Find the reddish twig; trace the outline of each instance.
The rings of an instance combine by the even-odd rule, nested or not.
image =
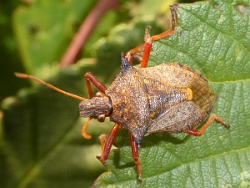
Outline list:
[[[118,0],[99,0],[99,1],[95,7],[90,13],[80,27],[78,31],[75,35],[72,41],[62,59],[60,63],[60,67],[66,67],[72,64],[76,61],[77,56],[86,42],[89,37],[99,21],[108,10],[117,8],[118,6]]]

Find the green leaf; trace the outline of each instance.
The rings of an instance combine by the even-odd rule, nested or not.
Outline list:
[[[223,1],[217,1],[201,2],[193,4],[180,4],[176,7],[177,25],[174,35],[153,43],[153,50],[151,56],[150,66],[164,62],[177,62],[188,65],[200,71],[208,78],[218,97],[214,112],[220,116],[232,126],[229,130],[217,123],[213,123],[208,129],[202,137],[193,137],[189,135],[183,134],[156,133],[144,138],[140,153],[140,157],[142,164],[142,169],[143,183],[137,184],[137,174],[131,154],[128,138],[124,132],[120,133],[116,141],[116,145],[119,149],[114,150],[108,161],[108,171],[99,177],[95,183],[96,187],[206,187],[246,187],[250,185],[250,114],[250,84],[249,80],[250,74],[250,37],[249,33],[250,23],[250,5],[249,1],[225,0]]]

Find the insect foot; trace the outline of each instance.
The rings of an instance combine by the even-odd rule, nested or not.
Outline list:
[[[206,122],[201,129],[202,130],[194,130],[196,129],[186,131],[186,133],[187,133],[194,136],[201,136],[203,135],[205,131],[213,121],[216,121],[220,123],[226,127],[226,128],[230,128],[230,125],[223,121],[223,119],[222,119],[215,114],[211,114],[211,115],[207,121]]]

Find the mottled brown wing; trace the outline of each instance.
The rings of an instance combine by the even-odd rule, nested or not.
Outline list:
[[[177,63],[162,63],[162,64],[152,67],[144,68],[140,68],[136,67],[134,68],[138,70],[139,73],[144,75],[144,77],[155,78],[153,79],[157,80],[162,83],[170,83],[173,85],[174,85],[182,87],[188,87],[192,81],[193,79],[195,70],[189,68],[189,67],[181,65]],[[199,74],[198,71],[197,74]]]
[[[192,100],[201,110],[203,115],[203,119],[204,119],[211,113],[216,97],[213,91],[209,85],[208,81],[202,74],[195,70],[187,66],[176,63],[164,63],[154,67],[150,67],[145,69],[137,68],[140,73],[146,76],[152,77],[154,74],[153,78],[158,80],[159,82],[164,83],[170,83],[174,86],[185,87],[187,87],[191,89],[193,94],[193,98]]]
[[[199,125],[209,115],[212,110],[216,97],[213,91],[209,85],[207,79],[201,74],[197,71],[187,66],[176,63],[163,63],[163,64],[145,69],[139,69],[140,72],[145,75],[150,75],[150,71],[154,75],[154,79],[156,79],[162,83],[170,83],[174,86],[181,87],[186,87],[192,90],[193,97],[191,101],[182,101],[174,106],[169,107],[162,111],[161,115],[155,119],[153,119],[149,126],[148,130],[146,135],[156,132],[164,131],[169,132],[182,132],[186,130],[191,129]]]
[[[157,118],[152,121],[145,135],[148,135],[155,132],[168,132],[173,133],[184,132],[187,130],[193,129],[195,127],[201,124],[202,122],[202,114],[198,107],[191,101],[184,101],[174,106],[169,110],[168,110],[164,113],[163,113]]]

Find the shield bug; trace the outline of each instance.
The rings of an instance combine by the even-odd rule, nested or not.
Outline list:
[[[196,136],[201,136],[211,123],[215,120],[226,127],[230,126],[215,114],[211,114],[216,97],[206,78],[199,72],[187,66],[176,63],[163,63],[154,67],[147,67],[148,62],[152,45],[152,41],[167,37],[173,34],[173,30],[151,37],[149,33],[150,28],[148,26],[145,33],[145,44],[129,51],[125,57],[122,56],[121,70],[113,82],[108,88],[97,80],[95,76],[90,73],[85,74],[88,91],[90,99],[86,99],[64,91],[30,75],[16,73],[16,76],[22,78],[28,78],[39,82],[59,92],[82,101],[79,106],[80,116],[85,117],[89,117],[87,123],[83,126],[82,133],[87,140],[92,137],[86,133],[86,128],[89,122],[92,118],[96,119],[100,122],[104,121],[106,117],[110,117],[110,121],[115,123],[114,127],[108,135],[102,135],[100,138],[102,146],[102,154],[96,157],[105,165],[116,135],[120,126],[124,127],[128,130],[130,137],[133,158],[137,168],[138,176],[138,180],[142,182],[142,172],[141,163],[139,159],[139,151],[143,137],[153,133],[160,132],[179,133],[184,132]],[[143,50],[143,55],[141,63],[141,67],[135,67],[131,65],[133,53]],[[91,86],[91,83],[100,91],[94,96]],[[201,130],[194,129],[204,122],[206,121]]]

